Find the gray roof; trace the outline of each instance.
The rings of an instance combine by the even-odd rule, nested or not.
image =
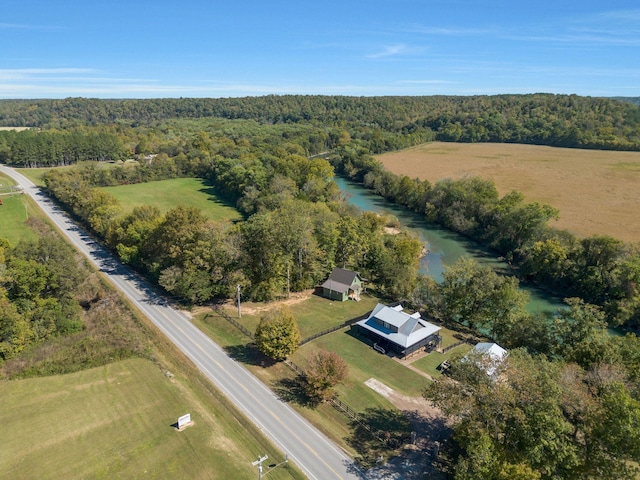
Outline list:
[[[359,275],[359,273],[336,267],[332,272],[328,279],[322,284],[322,287],[341,293],[346,293],[352,286],[355,280]]]
[[[462,359],[468,361],[469,357],[474,358],[479,367],[483,369],[490,376],[494,376],[499,366],[509,353],[496,343],[482,342],[475,345],[471,351]]]
[[[357,324],[368,330],[373,332],[406,349],[424,339],[438,332],[441,328],[430,323],[420,318],[420,314],[417,312],[411,315],[403,312],[401,306],[393,307],[386,306],[378,303],[367,319],[357,322]],[[376,321],[377,319],[397,328],[397,332],[385,328]]]

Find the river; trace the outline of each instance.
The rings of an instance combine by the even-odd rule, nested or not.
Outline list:
[[[423,217],[400,206],[395,205],[372,193],[361,185],[349,181],[341,177],[335,177],[334,180],[347,197],[349,202],[363,210],[383,214],[392,215],[397,218],[400,224],[415,234],[427,246],[428,252],[421,260],[421,272],[430,276],[440,283],[443,277],[443,273],[447,266],[452,264],[462,257],[471,257],[483,264],[488,264],[498,271],[507,272],[509,268],[507,264],[490,251],[462,236],[429,223],[425,221]],[[560,298],[554,297],[530,285],[521,285],[521,288],[529,293],[530,301],[527,307],[528,311],[532,313],[540,312],[550,315],[560,308],[566,306]]]

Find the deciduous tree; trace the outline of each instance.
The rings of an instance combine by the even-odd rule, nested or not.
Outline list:
[[[320,400],[326,400],[333,396],[333,387],[345,379],[348,372],[348,365],[341,357],[334,352],[321,349],[310,354],[308,358],[308,366],[305,371],[306,381],[306,390],[308,395],[312,398]]]
[[[284,360],[298,348],[300,341],[300,334],[297,323],[291,312],[287,307],[284,306],[270,311],[262,317],[255,333],[255,342],[258,349],[267,356],[276,360]]]

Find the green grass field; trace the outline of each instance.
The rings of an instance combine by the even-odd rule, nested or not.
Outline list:
[[[465,343],[450,350],[446,353],[433,352],[428,355],[421,358],[412,363],[413,366],[435,378],[436,378],[442,375],[440,371],[436,369],[441,363],[455,356],[463,356],[471,350],[472,346]]]
[[[118,199],[127,212],[138,206],[147,205],[153,205],[157,207],[164,213],[179,205],[194,207],[200,209],[206,217],[214,221],[228,220],[233,221],[239,220],[243,217],[234,207],[226,203],[216,196],[213,187],[207,186],[203,179],[189,178],[180,178],[175,179],[103,188]]]
[[[45,173],[52,169],[50,168],[16,168],[17,171],[26,177],[30,180],[35,184],[42,187],[44,186],[44,182],[42,178]],[[65,168],[72,168],[70,167],[56,167],[56,169]]]
[[[104,187],[104,189],[116,197],[126,211],[132,211],[135,207],[143,205],[153,205],[157,207],[164,213],[179,205],[194,207],[202,211],[205,216],[214,221],[228,220],[233,221],[241,220],[242,216],[239,211],[218,197],[212,187],[207,185],[204,180],[195,178],[179,178],[173,179],[111,187]],[[43,174],[51,169],[48,168],[36,168],[32,169],[16,169],[40,187],[45,185],[42,179]]]
[[[362,404],[366,409],[368,402],[362,400],[370,396],[357,391],[358,385],[373,377],[406,395],[419,396],[426,380],[421,376],[388,357],[380,354],[364,341],[351,335],[348,327],[319,338],[301,347],[292,357],[293,361],[304,368],[306,354],[315,348],[322,348],[336,352],[350,365],[349,378],[344,387],[337,390],[348,399],[352,399],[355,406]],[[369,312],[380,299],[365,295],[361,302],[337,302],[313,295],[303,301],[290,305],[290,310],[298,322],[303,338]],[[251,341],[237,329],[215,313],[200,316],[193,321],[218,343],[227,347],[241,347]],[[250,331],[254,331],[260,319],[260,313],[250,315],[244,314],[239,321]],[[237,312],[228,307],[226,311],[232,317],[237,317]],[[451,342],[456,341],[451,333]],[[447,333],[447,345],[449,337]]]
[[[0,199],[3,203],[0,206],[0,238],[6,238],[13,246],[21,240],[31,240],[36,238],[36,235],[25,223],[29,215],[36,215],[37,210],[28,196],[20,194],[14,194],[10,195],[0,195]],[[10,186],[16,184],[12,179],[0,173],[0,194],[10,192]]]
[[[342,302],[332,301],[314,294],[306,297],[302,301],[290,304],[290,309],[295,317],[303,339],[341,324],[347,320],[355,318],[371,311],[379,300],[375,297],[364,294],[359,302],[349,301]],[[268,304],[247,303],[242,305],[242,316],[238,321],[250,331],[254,332],[265,312],[271,308]],[[226,306],[225,310],[227,314],[235,318],[237,317],[237,307]]]
[[[335,352],[349,364],[349,373],[347,381],[336,389],[342,400],[351,405],[363,404],[363,400],[367,397],[377,396],[377,394],[369,395],[370,389],[363,384],[367,379],[374,378],[401,393],[410,396],[420,396],[424,385],[428,380],[393,359],[379,353],[361,339],[352,335],[350,329],[346,328],[317,339],[301,347],[293,356],[293,361],[304,367],[304,359],[308,352],[318,348],[322,348]]]
[[[156,365],[146,360],[133,359],[67,375],[4,382],[0,384],[0,422],[2,426],[2,447],[0,451],[0,478],[12,479],[133,478],[176,478],[205,479],[254,478],[258,473],[250,463],[265,452],[276,461],[282,460],[280,454],[265,444],[263,439],[252,437],[245,427],[214,399],[196,395],[186,380],[178,374],[173,378],[166,377]],[[304,478],[295,468],[281,468],[270,473],[270,478]],[[185,413],[190,413],[194,425],[179,433],[172,425]]]

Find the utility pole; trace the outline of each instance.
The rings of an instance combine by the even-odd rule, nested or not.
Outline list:
[[[283,465],[288,465],[288,454],[285,453],[285,460],[271,467],[263,474],[262,462],[268,459],[268,455],[266,454],[262,457],[261,457],[256,461],[252,462],[252,466],[257,466],[259,474],[258,480],[262,480],[263,476],[265,476],[272,471],[279,467]]]
[[[237,288],[237,298],[238,314],[238,318],[241,318],[241,287],[238,283]]]
[[[252,462],[252,466],[253,465],[258,467],[259,476],[258,479],[261,480],[263,471],[262,462],[268,459],[268,455],[265,454],[263,457],[258,457],[260,458],[256,461]]]

